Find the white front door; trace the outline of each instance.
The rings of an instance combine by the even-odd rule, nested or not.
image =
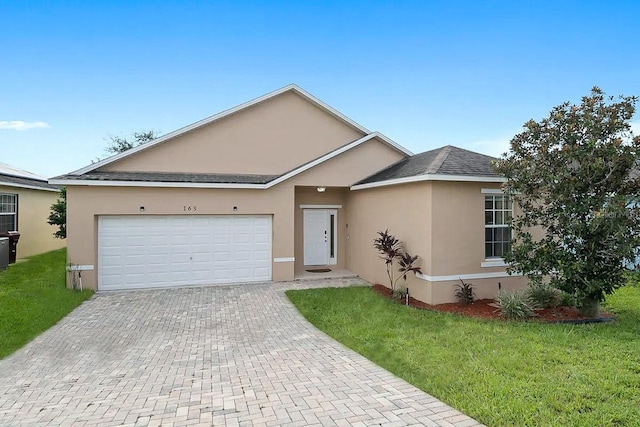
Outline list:
[[[305,266],[326,265],[333,265],[337,263],[337,211],[324,209],[303,209],[303,216],[304,261]]]

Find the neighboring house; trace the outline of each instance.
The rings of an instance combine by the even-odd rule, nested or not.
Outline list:
[[[449,146],[414,156],[410,152],[380,133],[368,130],[293,84],[74,172],[50,180],[51,184],[67,185],[68,261],[83,270],[83,286],[104,290],[224,283],[293,280],[312,268],[349,269],[370,282],[386,283],[385,266],[372,246],[378,230],[388,229],[405,243],[409,252],[419,255],[424,274],[407,282],[413,296],[430,303],[454,301],[454,286],[459,277],[475,282],[480,296],[494,296],[500,281],[503,287],[521,285],[521,278],[507,277],[500,255],[506,249],[509,230],[501,223],[511,208],[503,203],[500,187],[504,180],[493,172],[490,157]],[[491,223],[485,225],[485,216],[491,216]]]
[[[40,253],[60,248],[65,246],[64,240],[54,238],[53,234],[57,229],[47,223],[51,205],[55,203],[59,195],[59,188],[48,183],[46,178],[37,175],[0,162],[0,235],[13,231],[18,231],[20,236],[17,248],[17,258],[24,258]]]

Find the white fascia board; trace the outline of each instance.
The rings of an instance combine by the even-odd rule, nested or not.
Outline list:
[[[492,278],[517,277],[522,275],[517,273],[510,274],[505,271],[502,272],[479,273],[465,274],[456,275],[440,276],[431,276],[420,273],[417,273],[416,276],[420,279],[431,282],[439,282],[461,280],[485,279]]]
[[[60,191],[59,189],[53,189],[45,188],[23,184],[12,183],[4,182],[0,182],[0,186],[12,187],[30,189],[43,191],[56,192],[56,193]]]
[[[330,106],[295,84],[291,84],[282,89],[292,90],[331,114],[343,121],[352,126],[360,131],[365,134],[369,134],[372,132],[363,126],[344,115],[337,110]]]
[[[93,186],[116,187],[153,187],[176,188],[217,188],[240,189],[267,189],[267,184],[247,184],[225,183],[203,183],[181,182],[151,182],[129,181],[111,181],[89,180],[64,180],[57,179],[49,181],[52,184],[67,186]]]
[[[421,175],[376,182],[356,185],[350,187],[351,190],[358,190],[372,188],[395,185],[415,182],[428,181],[445,181],[468,182],[491,182],[502,183],[506,182],[506,178],[498,177],[469,176],[461,175],[450,175],[428,174]]]
[[[383,134],[379,132],[375,131],[377,132],[373,132],[374,135],[389,145],[393,148],[407,156],[412,156],[414,153],[397,143]]]

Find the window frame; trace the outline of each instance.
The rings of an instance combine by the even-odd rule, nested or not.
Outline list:
[[[4,203],[1,199],[5,196],[13,197],[13,203],[12,203],[14,207],[13,212],[4,212],[0,208],[0,216],[13,216],[13,222],[14,230],[6,230],[9,231],[18,231],[18,201],[19,199],[18,194],[12,193],[8,193],[0,192],[0,206]]]
[[[513,237],[513,228],[508,224],[506,224],[504,218],[501,224],[495,224],[496,213],[499,212],[504,214],[509,213],[512,219],[514,214],[514,204],[512,199],[500,189],[482,189],[484,206],[483,213],[485,219],[484,230],[484,236],[483,240],[484,244],[484,260],[481,264],[482,267],[491,267],[506,266],[503,256],[488,256],[487,251],[486,229],[496,229],[498,228],[507,229],[509,233],[509,242]],[[496,209],[496,196],[502,197],[504,202],[508,202],[510,206],[509,208]],[[486,224],[486,215],[490,210],[494,219],[492,224]],[[486,204],[488,197],[492,197],[492,205],[491,209],[487,209]],[[501,240],[502,244],[504,245],[504,240]]]

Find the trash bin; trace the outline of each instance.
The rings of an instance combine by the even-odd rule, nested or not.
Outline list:
[[[17,245],[20,237],[20,233],[16,231],[8,231],[10,232],[0,233],[0,237],[8,237],[9,241],[9,263],[15,263],[17,256]]]
[[[9,248],[9,238],[7,237],[0,237],[0,269],[4,269],[7,268],[9,261],[9,255],[10,251]]]

